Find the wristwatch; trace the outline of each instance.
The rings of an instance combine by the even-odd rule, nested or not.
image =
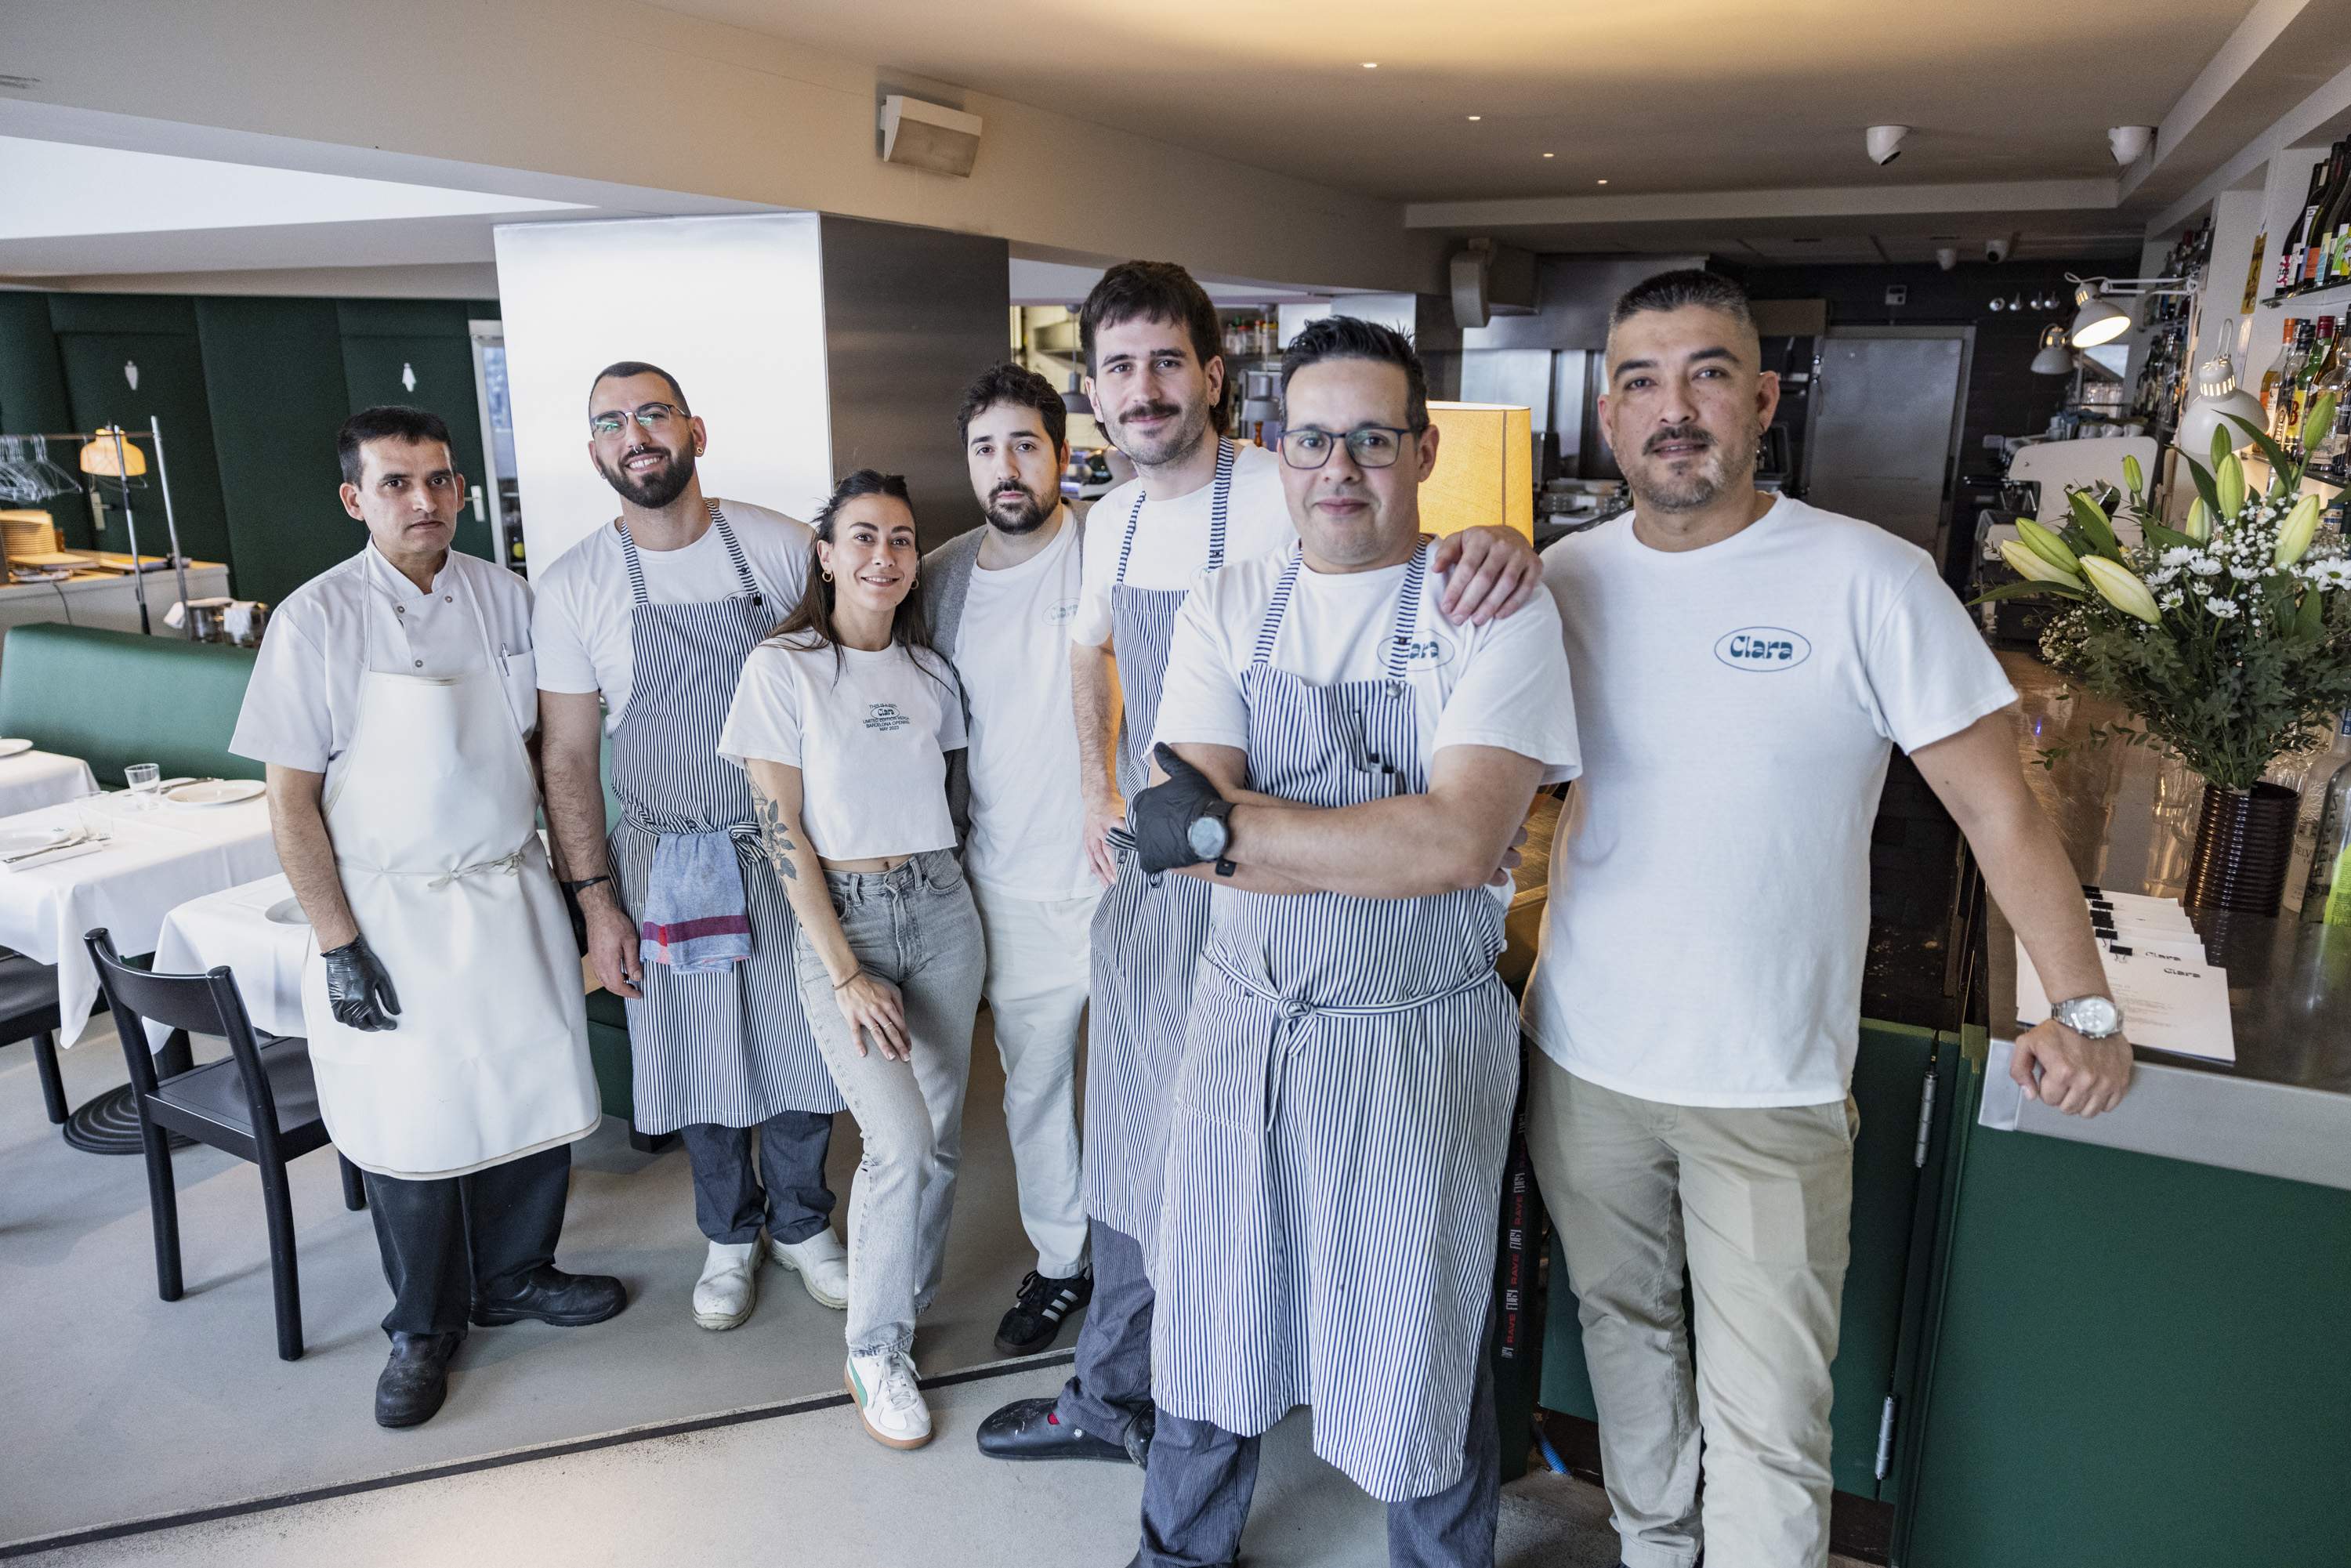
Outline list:
[[[1231,801],[1218,798],[1207,803],[1186,829],[1186,839],[1189,846],[1201,861],[1215,862],[1216,875],[1230,877],[1237,868],[1224,854],[1230,840],[1228,819],[1232,807]]]
[[[564,881],[561,885],[575,897],[589,888],[601,883],[609,883],[613,879],[607,873],[572,881]]]
[[[2123,1028],[2123,1012],[2118,1003],[2105,995],[2091,994],[2057,1002],[2052,1008],[2052,1017],[2087,1040],[2105,1040],[2119,1034]]]

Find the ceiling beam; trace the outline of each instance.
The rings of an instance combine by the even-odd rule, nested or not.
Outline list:
[[[1569,224],[1619,224],[1959,214],[1964,213],[2106,210],[2116,204],[2116,181],[2104,179],[1875,186],[1533,198],[1412,204],[1405,208],[1405,225],[1417,229],[1502,228]]]

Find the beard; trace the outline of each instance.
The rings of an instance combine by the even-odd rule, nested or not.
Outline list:
[[[1672,513],[1701,509],[1740,485],[1751,483],[1753,454],[1761,427],[1747,432],[1743,445],[1718,441],[1709,433],[1693,425],[1659,433],[1645,442],[1642,458],[1633,463],[1621,465],[1637,507],[1653,511]],[[1650,462],[1647,449],[1667,440],[1687,440],[1696,437],[1708,444],[1696,459]]]
[[[624,465],[630,459],[649,451],[663,451],[656,447],[639,447],[622,455],[620,464],[609,466],[599,461],[599,471],[614,490],[631,504],[647,510],[661,510],[675,501],[695,476],[695,456],[690,449],[682,454],[664,454],[667,460],[664,465],[640,474],[630,473]]]
[[[1139,404],[1125,410],[1111,423],[1110,434],[1121,452],[1138,466],[1159,467],[1180,460],[1195,450],[1205,437],[1209,428],[1209,409],[1205,402],[1187,411],[1176,404],[1161,402]],[[1154,437],[1129,436],[1124,428],[1124,419],[1139,416],[1179,417],[1173,427]]]
[[[1057,493],[1050,502],[1019,484],[1008,484],[989,496],[985,507],[987,521],[1003,534],[1013,536],[1025,535],[1041,527],[1058,509],[1060,498]]]

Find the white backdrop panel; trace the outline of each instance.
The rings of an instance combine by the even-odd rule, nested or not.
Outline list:
[[[587,455],[586,396],[594,372],[617,360],[641,360],[674,373],[708,430],[708,450],[698,465],[706,494],[740,499],[807,518],[829,492],[831,481],[819,218],[810,213],[750,215],[502,225],[496,231],[499,291],[513,404],[517,466],[528,559],[539,570],[617,513],[615,497]]]

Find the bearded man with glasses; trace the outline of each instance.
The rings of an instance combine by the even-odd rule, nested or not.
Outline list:
[[[674,377],[652,364],[623,361],[599,372],[589,392],[588,455],[620,499],[620,515],[563,555],[540,578],[534,621],[549,822],[587,925],[590,958],[605,988],[625,999],[631,1034],[635,1127],[648,1134],[680,1131],[692,1165],[697,1221],[709,1244],[691,1306],[697,1325],[721,1331],[745,1322],[756,1305],[758,1265],[768,1257],[795,1272],[822,1305],[846,1308],[847,1266],[823,1170],[833,1113],[843,1107],[799,1000],[790,905],[760,846],[746,777],[717,756],[717,741],[744,660],[802,594],[812,532],[803,522],[742,502],[705,497],[695,468],[708,434]],[[599,739],[611,734],[612,789],[623,810],[607,838]]]

